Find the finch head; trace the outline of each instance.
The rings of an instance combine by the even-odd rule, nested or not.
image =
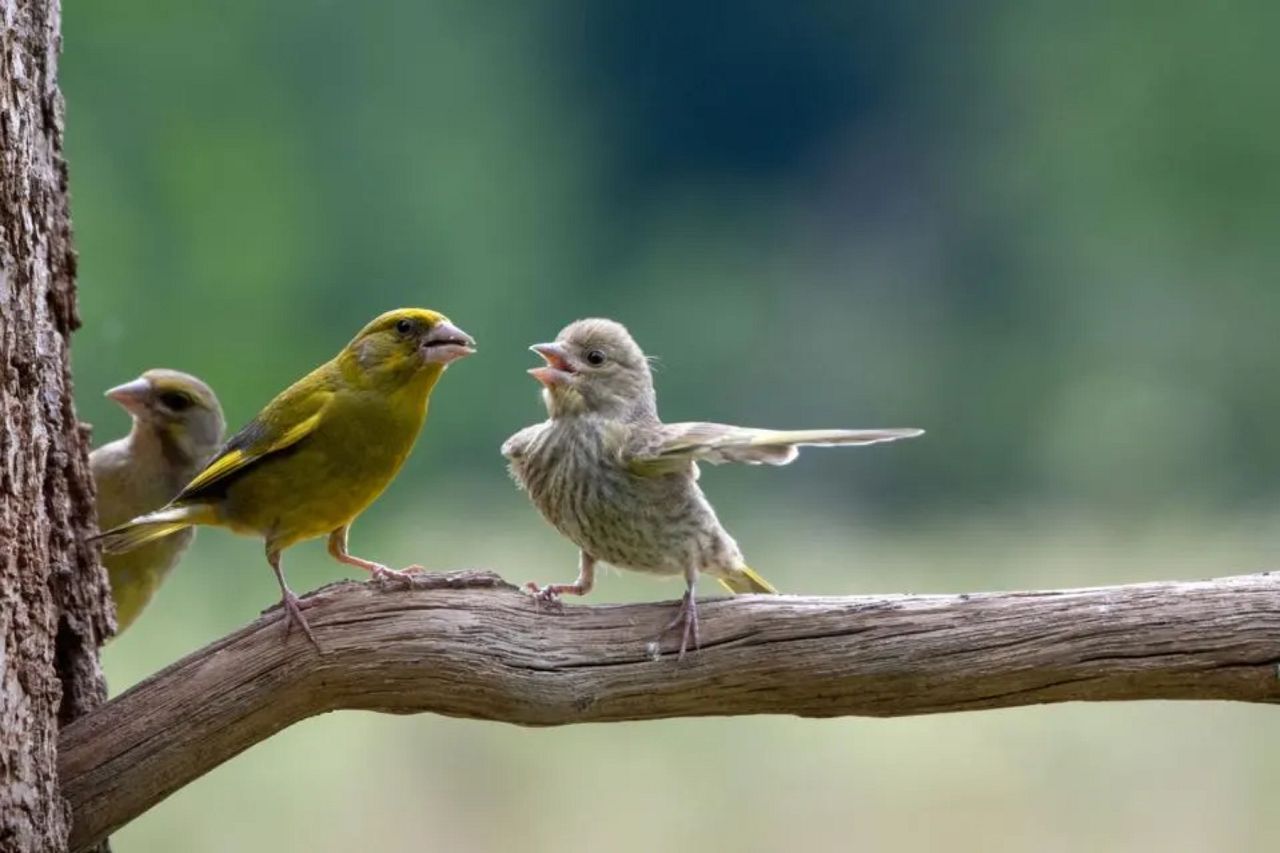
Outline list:
[[[170,444],[189,459],[202,460],[211,456],[221,442],[225,424],[222,410],[217,397],[208,385],[192,375],[169,369],[151,369],[136,379],[108,390],[106,396],[124,408],[136,422],[167,437]]]

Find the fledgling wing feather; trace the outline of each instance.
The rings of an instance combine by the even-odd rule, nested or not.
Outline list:
[[[692,462],[786,465],[795,459],[801,446],[865,445],[892,441],[919,436],[924,430],[914,429],[837,430],[797,430],[793,431],[756,429],[721,424],[693,422],[662,425],[647,441],[633,448],[628,461],[630,469],[637,474],[654,476],[681,470]]]
[[[219,453],[181,492],[172,503],[177,504],[199,498],[206,490],[264,457],[281,451],[297,443],[315,430],[333,396],[332,391],[312,387],[304,380],[287,389],[276,398],[253,420],[233,436]]]
[[[509,460],[515,460],[523,456],[530,442],[545,428],[545,424],[535,424],[520,430],[508,438],[502,445],[500,450],[501,454]]]

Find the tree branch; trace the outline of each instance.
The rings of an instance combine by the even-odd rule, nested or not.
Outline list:
[[[1280,703],[1280,578],[1265,574],[1191,583],[1155,583],[1082,590],[922,596],[824,597],[756,596],[701,604],[702,649],[679,662],[671,655],[652,661],[645,645],[671,617],[674,604],[542,607],[491,573],[435,575],[408,591],[344,581],[308,595],[308,618],[326,652],[319,655],[296,631],[285,643],[277,611],[167,668],[65,728],[60,737],[60,781],[74,813],[71,849],[82,850],[217,765],[298,720],[340,708],[406,713],[427,712],[535,726],[708,715],[895,716],[1081,700],[1202,699]]]

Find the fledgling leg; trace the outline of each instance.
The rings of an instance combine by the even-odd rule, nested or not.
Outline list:
[[[287,585],[280,563],[281,555],[279,551],[267,550],[267,557],[279,584],[282,594],[282,604],[285,614],[285,637],[287,641],[292,625],[296,623],[319,652],[323,652],[323,648],[319,644],[302,612],[302,606],[298,598]]]
[[[582,596],[587,594],[593,589],[596,559],[585,551],[580,551],[579,570],[577,579],[571,584],[550,584],[540,587],[534,582],[525,583],[524,589],[535,596],[540,603],[556,603],[560,595],[567,594]]]
[[[653,648],[660,648],[661,640],[669,633],[677,629],[682,629],[678,660],[683,660],[691,640],[695,650],[700,648],[700,641],[695,588],[698,571],[690,569],[685,572],[687,586],[677,615],[663,630],[653,644]]]
[[[351,555],[347,549],[347,542],[349,525],[333,530],[328,539],[328,551],[339,562],[357,567],[370,572],[373,580],[393,580],[412,583],[412,572],[423,570],[421,566],[414,565],[402,570],[395,570],[381,564]]]

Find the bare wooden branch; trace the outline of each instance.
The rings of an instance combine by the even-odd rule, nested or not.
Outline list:
[[[428,712],[536,726],[690,716],[755,714],[896,716],[1081,700],[1194,699],[1280,703],[1280,576],[1256,575],[1190,583],[1166,582],[1081,590],[920,596],[832,597],[750,596],[702,603],[702,650],[679,662],[670,654],[655,662],[645,646],[671,617],[673,604],[542,607],[489,572],[439,575],[409,591],[345,581],[309,595],[308,618],[326,652],[319,655],[297,632],[285,642],[277,611],[171,666],[65,728],[60,739],[61,786],[74,811],[71,849],[83,849],[215,766],[296,721],[337,708],[398,713]]]

